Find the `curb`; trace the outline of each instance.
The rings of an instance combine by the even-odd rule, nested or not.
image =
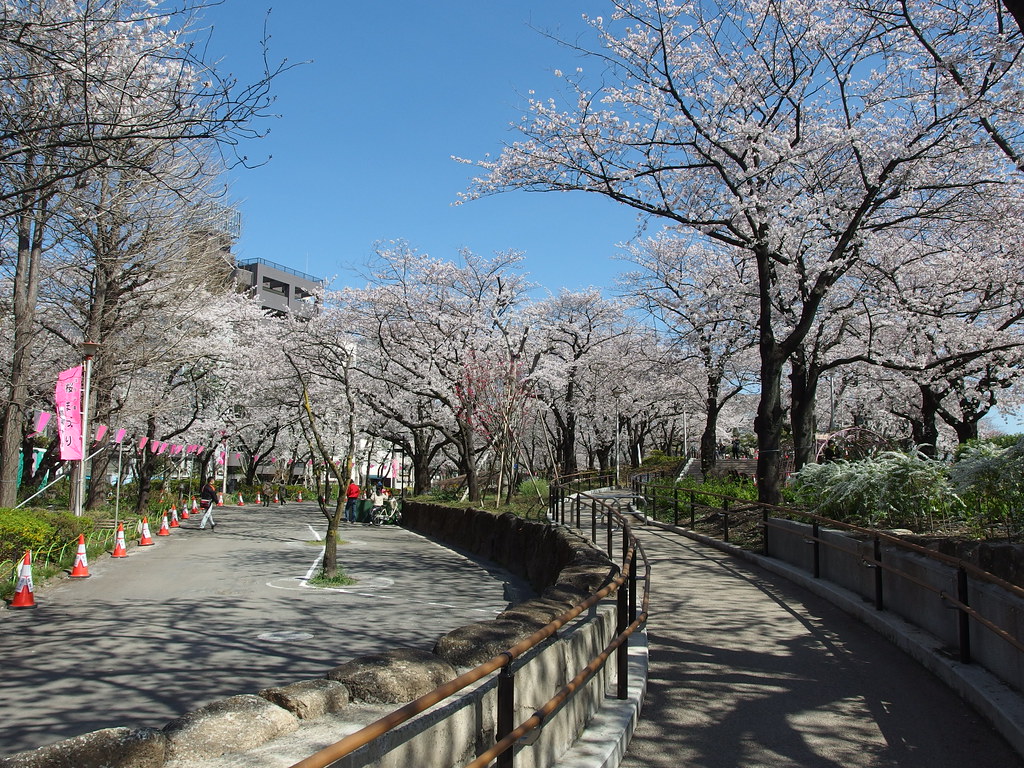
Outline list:
[[[638,721],[647,687],[649,659],[647,632],[645,628],[633,635],[637,642],[630,644],[628,651],[628,669],[629,679],[627,699],[608,698],[598,713],[593,716],[574,745],[554,763],[551,768],[616,768],[624,756]]]

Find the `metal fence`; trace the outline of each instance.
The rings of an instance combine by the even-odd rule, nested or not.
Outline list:
[[[591,497],[593,516],[606,519],[608,528],[621,533],[621,556],[618,574],[606,586],[522,641],[484,663],[297,763],[291,768],[324,768],[377,739],[433,706],[453,696],[493,673],[498,673],[495,743],[464,768],[483,768],[493,763],[498,768],[514,768],[515,753],[512,747],[526,735],[543,727],[548,716],[581,692],[607,662],[614,656],[617,673],[617,698],[626,699],[628,687],[628,645],[630,636],[645,625],[648,614],[649,566],[641,546],[632,533],[629,521],[611,506]],[[611,595],[617,596],[617,620],[615,637],[565,684],[553,697],[542,705],[528,718],[518,724],[514,722],[515,680],[514,661],[552,637],[560,628]],[[564,499],[567,486],[557,485],[551,492],[551,518],[557,520],[554,499]],[[590,488],[598,488],[597,480],[591,477]],[[643,590],[638,605],[637,594],[640,585]],[[637,570],[642,561],[643,577]]]

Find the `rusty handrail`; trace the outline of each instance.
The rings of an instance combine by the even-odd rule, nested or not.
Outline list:
[[[345,756],[376,739],[438,703],[502,668],[508,666],[517,658],[553,635],[563,626],[628,583],[634,553],[643,551],[638,541],[631,534],[628,521],[612,509],[621,519],[621,523],[630,536],[631,542],[624,555],[619,574],[611,579],[607,585],[507,650],[334,743],[294,764],[289,768],[325,768]],[[644,554],[645,570],[645,584],[641,614],[613,642],[618,649],[639,626],[646,622],[649,602],[650,567]],[[561,690],[553,700],[561,698],[548,712],[552,711],[574,692],[577,686],[573,686],[569,691]],[[584,672],[600,657],[602,665],[607,658],[602,654],[584,668]],[[544,716],[526,730],[540,726]],[[582,671],[565,688],[576,682]]]
[[[1023,599],[1024,589],[1005,580],[965,560],[906,541],[897,536],[877,530],[839,521],[819,515],[808,510],[737,498],[715,492],[687,488],[686,490],[704,496],[709,496],[727,501],[750,505],[749,510],[757,509],[778,512],[779,516],[804,518],[843,530],[851,531],[878,538],[899,548],[905,549],[954,567],[963,568],[976,577],[1000,587]],[[712,509],[709,505],[701,504]],[[828,542],[821,541],[827,546]],[[739,511],[731,509],[730,512]]]

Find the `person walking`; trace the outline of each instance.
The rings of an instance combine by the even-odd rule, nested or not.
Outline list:
[[[268,482],[264,482],[261,487],[262,502],[262,506],[266,507],[270,507],[271,497],[273,490],[272,485]]]
[[[357,507],[361,491],[360,486],[356,483],[354,478],[351,478],[346,493],[346,505],[344,511],[344,518],[345,522],[354,523],[356,520]]]
[[[200,522],[199,528],[204,529],[208,521],[212,531],[215,532],[215,521],[213,517],[213,510],[216,505],[218,496],[214,481],[210,476],[205,482],[201,490],[200,497],[200,506],[205,512]]]

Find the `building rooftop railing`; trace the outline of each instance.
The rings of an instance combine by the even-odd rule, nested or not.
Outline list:
[[[261,258],[256,259],[251,259],[235,264],[239,268],[244,268],[256,264],[261,264],[286,273],[317,283],[322,284],[326,284],[326,279],[311,275],[295,269]]]

